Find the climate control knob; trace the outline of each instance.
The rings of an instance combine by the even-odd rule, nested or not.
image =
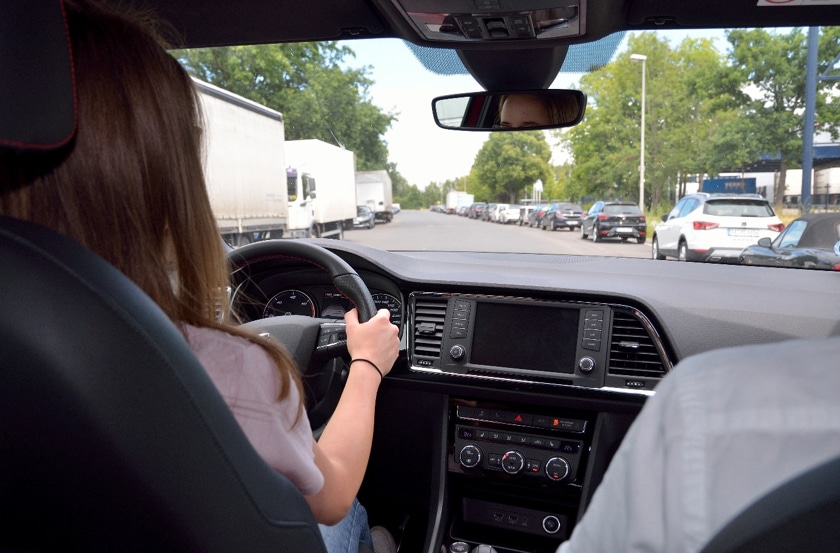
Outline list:
[[[558,482],[562,481],[567,478],[570,472],[570,466],[567,460],[562,457],[553,457],[546,462],[545,469],[545,473],[548,478],[553,481]]]
[[[467,468],[475,468],[481,463],[482,457],[482,452],[480,448],[472,444],[468,444],[462,448],[459,454],[459,461],[461,465]]]
[[[522,453],[512,449],[504,454],[501,461],[501,466],[504,472],[512,475],[517,474],[522,471],[525,465],[525,459]]]

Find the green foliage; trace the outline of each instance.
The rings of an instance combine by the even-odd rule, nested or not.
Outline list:
[[[782,167],[799,167],[801,163],[803,132],[803,111],[805,107],[805,69],[808,50],[806,32],[796,27],[786,34],[762,29],[734,30],[727,32],[727,38],[732,46],[730,54],[730,70],[735,76],[732,81],[746,84],[751,92],[751,97],[742,99],[738,116],[730,132],[744,136],[760,137],[760,143],[749,143],[748,153],[756,160],[762,154],[780,157]],[[819,115],[817,129],[829,131],[836,136],[840,117],[835,106],[829,102],[829,89],[834,87],[833,83],[819,82],[815,108]],[[839,30],[831,28],[823,31],[819,41],[818,72],[824,71],[840,50]],[[784,179],[781,178],[775,196],[780,204],[784,191]]]
[[[388,152],[382,136],[396,118],[396,114],[384,113],[370,102],[369,89],[373,82],[366,76],[367,68],[349,69],[341,65],[345,58],[353,56],[352,50],[331,42],[226,47],[175,51],[175,55],[190,72],[198,78],[281,112],[284,116],[286,138],[290,140],[303,139],[318,139],[345,147],[355,153],[357,170],[376,170],[386,168]]]
[[[477,154],[473,167],[472,175],[479,187],[483,188],[482,197],[486,194],[486,201],[499,201],[515,203],[527,187],[531,187],[538,180],[547,181],[551,173],[549,162],[552,153],[542,131],[493,133]]]
[[[646,205],[655,209],[672,204],[675,188],[682,196],[688,176],[742,170],[765,155],[782,155],[783,166],[798,166],[802,150],[806,47],[803,31],[795,29],[785,35],[764,30],[734,30],[726,33],[731,46],[728,60],[717,52],[710,40],[685,40],[676,47],[652,33],[641,33],[630,38],[627,51],[612,63],[581,78],[581,87],[590,98],[584,122],[565,133],[574,161],[571,180],[567,186],[567,197],[606,199],[621,198],[638,201],[641,127],[641,65],[629,59],[632,52],[646,55],[645,174]],[[837,85],[822,81],[817,100],[818,127],[836,135],[840,122],[840,102],[829,102],[828,89]],[[840,50],[840,29],[824,29],[820,38],[820,72],[824,71]]]

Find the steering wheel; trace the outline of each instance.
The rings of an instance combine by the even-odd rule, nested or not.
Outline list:
[[[342,358],[348,354],[344,321],[295,315],[288,315],[255,320],[244,324],[259,334],[282,343],[288,350],[302,372],[307,403],[307,414],[313,430],[322,427],[332,414],[339,400],[347,372],[347,366]],[[287,239],[255,242],[230,251],[227,255],[231,268],[233,285],[239,285],[248,279],[262,264],[285,259],[305,261],[322,269],[328,273],[335,287],[350,300],[357,310],[359,322],[367,322],[376,312],[375,303],[366,285],[353,268],[337,255],[322,247],[305,241]]]

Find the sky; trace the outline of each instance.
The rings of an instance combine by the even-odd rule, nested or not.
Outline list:
[[[395,39],[376,39],[346,43],[357,55],[354,65],[370,65],[371,69],[368,75],[375,83],[370,92],[373,103],[387,112],[395,113],[399,119],[385,135],[389,151],[389,160],[397,165],[397,169],[408,181],[422,189],[430,182],[439,182],[468,175],[476,154],[489,135],[485,132],[466,132],[446,130],[437,127],[432,117],[431,100],[439,95],[481,91],[480,85],[469,75],[437,75],[427,71],[403,41]],[[551,88],[567,88],[581,76],[563,73]],[[422,72],[429,76],[425,79],[417,79]]]
[[[395,39],[374,39],[344,42],[356,53],[356,59],[349,64],[356,67],[364,65],[371,67],[367,75],[375,82],[370,91],[372,102],[385,111],[395,113],[399,119],[385,135],[389,151],[389,160],[397,165],[397,169],[408,181],[422,189],[431,182],[440,182],[468,175],[472,166],[475,156],[489,135],[484,132],[447,131],[436,126],[431,113],[431,100],[438,95],[481,91],[480,87],[470,75],[440,76],[427,71],[403,41]],[[581,73],[560,73],[550,88],[565,88],[576,87]],[[675,46],[690,33],[663,33]],[[625,51],[629,32],[616,51]],[[558,147],[555,151],[555,160],[563,154]],[[424,79],[417,79],[422,72],[429,76]],[[723,31],[718,35],[723,42]]]

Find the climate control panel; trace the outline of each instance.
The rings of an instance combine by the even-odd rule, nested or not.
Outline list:
[[[551,482],[566,483],[575,481],[585,445],[582,438],[588,421],[580,419],[537,415],[504,410],[492,410],[469,406],[458,406],[454,434],[453,461],[463,472],[527,477]]]

